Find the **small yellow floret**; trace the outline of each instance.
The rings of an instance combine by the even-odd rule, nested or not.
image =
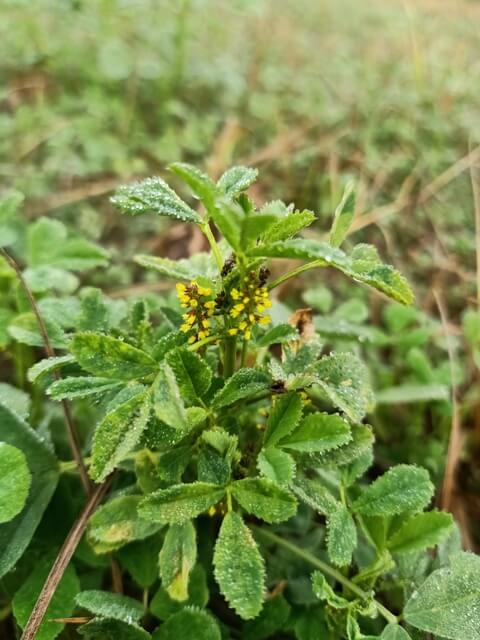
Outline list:
[[[228,330],[228,334],[232,336],[233,336],[237,335],[238,331],[238,329],[236,328],[232,328]]]

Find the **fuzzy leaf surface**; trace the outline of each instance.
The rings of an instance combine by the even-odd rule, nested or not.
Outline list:
[[[188,484],[180,484],[155,491],[142,500],[139,510],[140,515],[148,521],[169,524],[182,523],[198,515],[217,503],[223,498],[226,490],[222,487],[214,484],[202,482],[196,482]]]
[[[252,168],[240,166],[236,166],[227,170],[220,178],[217,183],[217,187],[228,196],[233,197],[238,195],[250,187],[256,179],[258,175],[258,170]]]
[[[212,403],[213,409],[219,409],[231,405],[240,400],[244,400],[252,397],[268,389],[270,384],[270,379],[268,375],[260,371],[252,369],[245,368],[237,371],[234,375],[229,378],[224,386],[215,396]]]
[[[208,612],[194,607],[187,607],[174,614],[166,620],[152,636],[153,640],[221,640],[221,633],[217,622]]]
[[[108,617],[129,622],[133,621],[138,622],[142,617],[144,612],[141,604],[136,600],[130,597],[115,593],[99,590],[85,590],[77,594],[75,601],[78,606],[89,611],[97,616]]]
[[[261,474],[270,480],[280,485],[289,485],[293,480],[295,473],[295,462],[290,454],[275,447],[270,446],[261,450],[257,460],[257,466]]]
[[[141,627],[133,623],[111,617],[97,617],[78,628],[78,633],[90,640],[126,640],[151,640],[150,634]]]
[[[281,439],[286,437],[297,427],[302,415],[302,401],[299,395],[294,391],[283,396],[273,405],[268,419],[264,436],[264,442],[265,446],[275,446]]]
[[[212,379],[212,372],[207,363],[199,355],[188,350],[188,349],[179,347],[170,351],[166,356],[166,361],[171,368],[175,376],[182,395],[188,403],[193,404],[199,399],[202,399],[210,387]]]
[[[95,432],[92,449],[92,461],[89,471],[91,477],[97,482],[103,481],[129,452],[135,447],[147,425],[150,416],[151,406],[151,398],[148,392],[142,391],[116,407],[105,416],[98,426]]]
[[[420,511],[428,505],[434,493],[434,487],[425,469],[411,465],[402,464],[393,467],[373,482],[354,503],[353,508],[358,513],[369,516],[385,516],[399,514],[406,511]]]
[[[233,496],[246,511],[269,523],[275,523],[284,521],[295,515],[297,508],[297,502],[294,496],[290,491],[283,489],[268,479],[254,478],[247,478],[233,482],[230,487]]]
[[[453,640],[465,639],[472,640],[480,640],[480,557],[468,552],[461,552],[451,557],[450,567],[435,570],[423,583],[418,590],[412,594],[404,610],[404,616],[406,621],[413,626],[427,632]]]
[[[111,336],[89,332],[81,332],[74,335],[71,345],[71,351],[82,368],[94,376],[113,378],[120,380],[130,380],[142,377],[154,373],[158,366],[156,362],[146,353],[127,343]]]
[[[332,415],[321,413],[314,413],[305,417],[296,430],[280,442],[280,446],[298,451],[310,453],[327,451],[348,443],[351,439],[351,432],[350,427],[347,422],[337,415]]]
[[[244,619],[250,619],[256,617],[262,610],[265,585],[265,571],[264,562],[250,530],[236,512],[230,512],[224,517],[216,543],[214,553],[214,575],[222,593],[231,607]]]
[[[187,163],[177,162],[169,165],[167,168],[178,176],[188,185],[195,196],[204,203],[209,210],[214,203],[217,192],[217,188],[214,182],[204,173],[196,167]]]
[[[182,200],[168,185],[161,177],[151,177],[139,182],[120,187],[111,199],[112,204],[123,213],[134,216],[149,213],[154,213],[161,216],[165,216],[186,222],[201,223],[201,217]]]
[[[189,576],[195,564],[197,555],[196,530],[191,521],[187,521],[181,524],[171,524],[167,532],[159,557],[160,574],[162,581],[162,585],[167,591],[169,595],[173,600],[180,601],[185,601],[188,597]]]
[[[357,532],[355,524],[351,515],[346,507],[342,506],[330,514],[327,520],[327,549],[330,560],[336,565],[342,567],[349,565],[352,559],[352,555],[357,545]]]
[[[170,367],[165,364],[160,370],[155,380],[154,387],[154,403],[155,413],[158,418],[172,428],[182,431],[187,429],[188,425],[187,414],[180,392],[179,386],[174,373]]]
[[[334,217],[329,239],[331,245],[337,247],[341,245],[347,234],[354,216],[355,202],[355,195],[354,184],[351,182],[346,185],[341,201],[335,210]]]
[[[427,549],[436,545],[443,541],[452,532],[454,523],[451,514],[443,512],[433,511],[432,512],[420,513],[415,515],[404,523],[400,528],[391,535],[387,542],[387,546],[391,552],[398,553],[407,553]]]
[[[125,383],[110,378],[83,376],[71,377],[55,381],[48,389],[48,394],[53,399],[59,401],[65,399],[71,399],[85,397],[93,395],[105,393],[107,391],[118,388]]]

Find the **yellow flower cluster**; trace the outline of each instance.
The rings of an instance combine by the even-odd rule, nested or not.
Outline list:
[[[256,275],[253,271],[250,275],[244,278],[244,285],[242,289],[232,288],[230,292],[230,297],[234,304],[229,313],[230,317],[235,321],[235,326],[228,329],[229,335],[234,336],[241,332],[248,341],[251,337],[251,329],[254,324],[267,324],[271,322],[270,315],[264,315],[265,310],[272,306],[267,287],[262,285],[258,280]]]
[[[177,294],[182,307],[189,310],[182,317],[184,321],[180,328],[183,333],[191,333],[188,339],[188,343],[191,344],[204,339],[210,335],[210,317],[214,314],[216,306],[215,300],[211,299],[212,291],[210,288],[201,286],[194,281],[187,285],[180,283],[176,285]]]

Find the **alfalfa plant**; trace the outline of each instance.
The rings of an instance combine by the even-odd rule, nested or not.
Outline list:
[[[84,308],[84,327],[69,334],[66,355],[41,361],[30,370],[30,380],[44,386],[54,401],[88,398],[103,407],[92,437],[88,471],[95,484],[113,477],[115,490],[90,519],[87,534],[89,547],[100,559],[111,553],[133,580],[132,595],[143,589],[143,602],[98,589],[80,589],[75,602],[90,621],[78,628],[80,635],[92,638],[166,639],[194,637],[199,640],[282,638],[368,639],[397,640],[424,638],[431,632],[445,638],[480,638],[480,558],[461,550],[451,515],[429,508],[435,490],[424,468],[399,464],[370,482],[364,476],[372,465],[374,435],[365,420],[374,400],[366,368],[356,353],[327,351],[307,313],[296,313],[292,322],[278,320],[273,300],[276,287],[308,270],[331,267],[405,305],[414,300],[408,283],[396,269],[382,263],[374,246],[359,244],[349,254],[340,248],[352,221],[355,195],[349,186],[336,211],[328,241],[301,238],[298,234],[315,220],[314,214],[275,201],[258,209],[246,193],[258,172],[241,166],[228,170],[217,183],[190,165],[176,163],[169,168],[186,183],[202,206],[192,209],[159,177],[120,188],[111,202],[126,215],[157,214],[198,226],[212,250],[178,261],[142,255],[135,261],[176,283],[176,294],[153,303],[138,299],[122,323],[113,325],[106,305],[95,295]],[[19,449],[5,444],[0,456],[17,474],[20,490],[5,519],[20,511],[28,486],[28,465]],[[268,263],[287,259],[301,262],[273,279]],[[26,620],[25,597],[13,606],[20,625]],[[62,369],[64,377],[51,382],[52,372]],[[160,577],[160,586],[152,599],[149,594]]]

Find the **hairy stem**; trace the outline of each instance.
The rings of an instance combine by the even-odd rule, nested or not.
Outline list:
[[[223,374],[226,379],[232,376],[235,370],[236,358],[236,337],[229,337],[224,340],[224,351],[223,370]]]
[[[53,565],[40,593],[28,620],[20,640],[33,640],[36,636],[50,602],[61,579],[82,537],[89,519],[92,514],[105,495],[110,485],[109,479],[106,482],[98,486],[91,494],[88,501],[77,520],[70,531]]]
[[[298,547],[294,544],[280,537],[268,530],[255,526],[251,526],[257,533],[266,540],[274,543],[287,549],[313,566],[333,578],[363,600],[369,599],[371,594],[366,592],[336,569],[323,561],[317,558],[310,553]],[[376,599],[374,601],[379,612],[389,623],[398,623],[398,618]]]
[[[80,477],[84,490],[88,496],[91,492],[91,483],[83,460],[77,432],[73,419],[68,401],[64,399],[61,401],[70,448],[74,459],[79,470]],[[33,313],[36,319],[38,326],[44,345],[44,349],[47,357],[55,357],[55,351],[50,341],[45,323],[43,319],[36,301],[30,288],[24,278],[21,270],[15,259],[2,247],[1,251],[8,263],[15,271],[29,301]],[[62,375],[56,370],[54,373],[56,379],[60,379]]]

